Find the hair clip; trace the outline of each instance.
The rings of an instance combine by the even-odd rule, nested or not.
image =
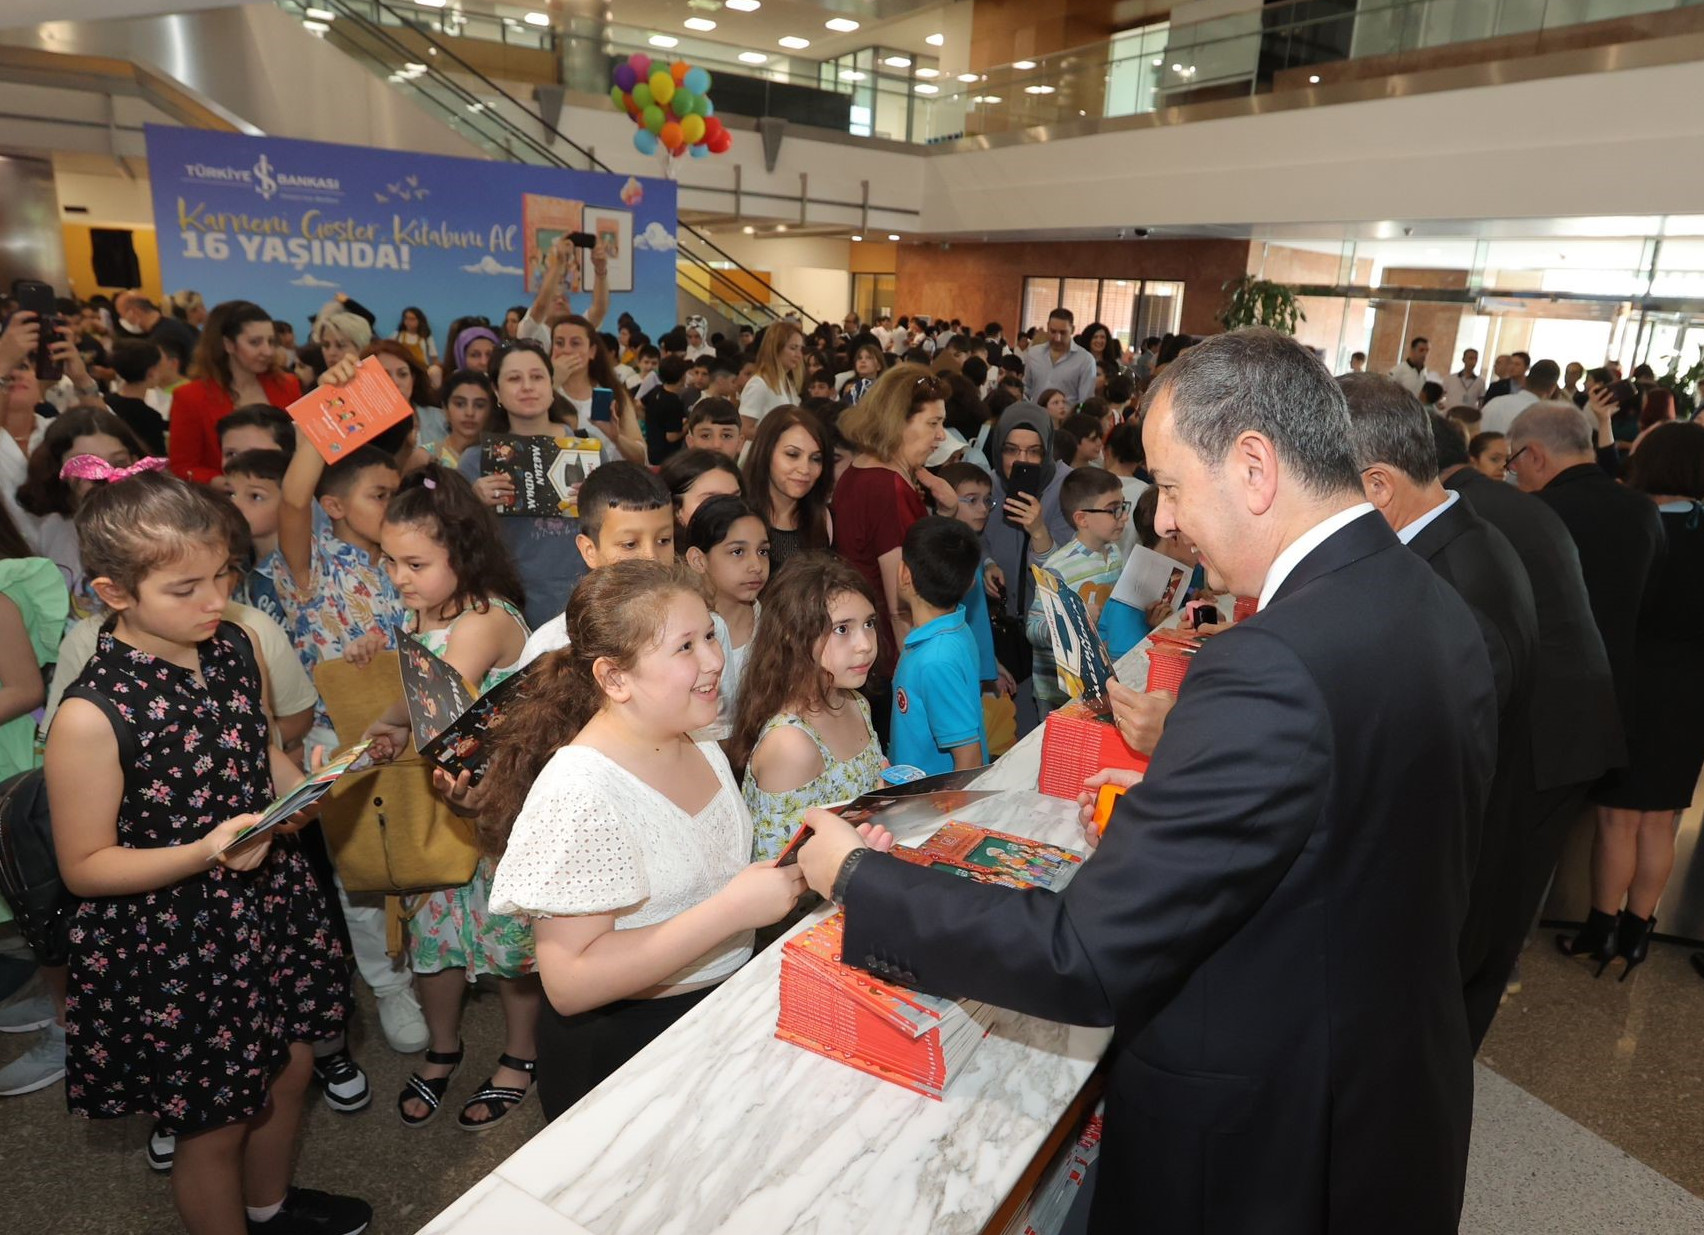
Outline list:
[[[168,466],[168,460],[160,457],[146,457],[128,466],[114,466],[98,456],[86,454],[80,454],[65,460],[59,475],[62,480],[79,479],[110,483],[126,479],[144,472],[161,470]]]
[[[423,477],[422,482],[423,486],[429,490],[434,490],[438,487],[435,478],[429,477]]]

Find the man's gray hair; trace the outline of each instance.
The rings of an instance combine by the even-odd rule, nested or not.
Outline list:
[[[1426,411],[1414,394],[1387,376],[1351,372],[1336,379],[1346,398],[1350,420],[1349,440],[1360,472],[1376,464],[1392,468],[1419,484],[1428,484],[1439,475],[1435,441]]]
[[[1523,411],[1513,421],[1508,436],[1511,450],[1517,450],[1532,442],[1539,442],[1548,453],[1556,455],[1593,455],[1595,450],[1594,428],[1586,413],[1569,402],[1545,401],[1534,404]]]
[[[1237,435],[1251,430],[1271,440],[1280,460],[1310,493],[1319,498],[1360,491],[1359,471],[1349,444],[1349,415],[1343,394],[1322,362],[1298,341],[1269,328],[1251,327],[1207,338],[1183,351],[1158,377],[1144,401],[1148,408],[1162,391],[1169,398],[1178,438],[1212,468],[1220,468]]]

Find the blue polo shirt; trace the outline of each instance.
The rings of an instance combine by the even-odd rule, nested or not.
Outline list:
[[[907,635],[895,675],[889,754],[894,764],[912,764],[930,775],[953,770],[952,749],[975,741],[980,746],[980,763],[989,761],[980,691],[978,649],[961,604],[954,612],[931,620]]]

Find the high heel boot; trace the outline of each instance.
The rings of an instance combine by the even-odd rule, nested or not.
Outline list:
[[[1634,968],[1646,961],[1656,922],[1655,915],[1642,919],[1624,910],[1620,913],[1617,928],[1617,954],[1625,961],[1625,966],[1617,981],[1625,981]]]
[[[1618,955],[1617,940],[1618,915],[1592,908],[1581,930],[1572,937],[1560,934],[1555,937],[1557,948],[1566,956],[1590,956],[1599,963],[1593,977],[1600,976],[1609,963]]]

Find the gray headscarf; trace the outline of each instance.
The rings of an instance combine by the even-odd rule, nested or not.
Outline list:
[[[1040,435],[1043,453],[1036,493],[1042,504],[1047,525],[1056,547],[1071,539],[1076,533],[1059,508],[1058,491],[1065,474],[1052,458],[1053,425],[1046,411],[1034,402],[1022,401],[1010,405],[1000,416],[988,440],[986,453],[992,466],[994,508],[982,534],[985,547],[1007,577],[1006,609],[1013,617],[1024,617],[1033,591],[1033,582],[1028,576],[1028,533],[1005,522],[1001,508],[1006,496],[1001,456],[1006,437],[1015,429],[1028,429]]]

